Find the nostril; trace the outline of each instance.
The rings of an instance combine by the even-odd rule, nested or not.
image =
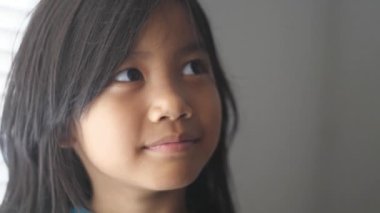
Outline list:
[[[189,112],[183,112],[181,113],[164,116],[167,117],[171,120],[173,121],[176,120],[183,119],[187,119],[191,117],[191,113]]]
[[[186,102],[183,97],[175,96],[166,96],[160,95],[162,96],[156,96],[153,101],[152,104],[149,109],[148,114],[149,119],[153,122],[158,122],[163,120],[167,120],[174,121],[180,119],[187,119],[191,118],[192,114],[192,107],[187,103]]]
[[[186,118],[186,119],[191,117],[192,115],[192,113],[190,112],[185,112],[181,114],[180,117],[181,118]]]
[[[162,113],[156,121],[160,121],[168,119],[169,120],[173,121],[183,119],[187,119],[191,118],[192,114],[191,110],[187,110],[187,111],[179,113]]]

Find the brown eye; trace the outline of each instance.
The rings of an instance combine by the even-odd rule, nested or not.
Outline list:
[[[200,60],[193,60],[186,64],[186,65],[183,70],[183,73],[186,75],[197,75],[202,74],[207,72],[206,68]]]
[[[143,79],[143,77],[142,72],[135,68],[128,68],[118,72],[114,79],[119,82],[127,82],[138,81]]]

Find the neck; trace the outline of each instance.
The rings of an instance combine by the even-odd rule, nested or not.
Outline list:
[[[124,189],[126,190],[120,189],[122,190],[111,190],[104,191],[97,193],[95,190],[92,202],[92,206],[94,213],[123,213],[127,212],[142,213],[149,213],[153,212],[158,213],[187,213],[186,208],[185,193],[185,189],[176,190],[170,191],[156,192],[138,191],[131,192],[131,190]]]

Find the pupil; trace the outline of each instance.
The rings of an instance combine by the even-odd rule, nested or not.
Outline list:
[[[141,78],[141,73],[136,69],[131,69],[129,70],[128,70],[127,74],[129,79],[132,80],[140,80]]]
[[[200,68],[198,63],[196,62],[191,62],[191,65],[190,65],[192,69],[194,72],[195,73],[200,73]]]

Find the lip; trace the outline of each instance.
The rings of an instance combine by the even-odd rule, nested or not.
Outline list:
[[[200,141],[200,137],[191,135],[187,133],[182,133],[180,134],[173,134],[162,137],[159,139],[144,146],[144,149],[160,151],[181,151],[186,149],[190,147],[194,144]]]

